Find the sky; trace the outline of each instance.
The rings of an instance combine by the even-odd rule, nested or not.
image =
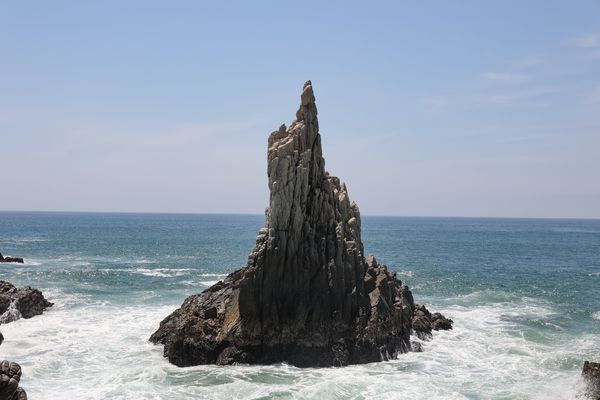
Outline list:
[[[290,2],[116,1],[0,1],[0,210],[219,213],[262,213],[268,204],[266,165],[267,136],[281,124],[293,121],[304,81],[311,79],[316,95],[326,168],[346,182],[351,196],[365,215],[600,218],[600,1],[479,1],[385,2],[315,1]]]

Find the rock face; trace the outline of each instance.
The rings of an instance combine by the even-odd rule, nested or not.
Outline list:
[[[0,262],[5,263],[24,263],[24,262],[23,258],[17,257],[3,257],[1,253],[0,254]]]
[[[2,360],[0,363],[0,400],[27,400],[27,396],[25,391],[22,388],[18,387],[22,373],[20,365],[13,362]],[[3,336],[0,332],[0,346],[4,340]]]
[[[584,364],[582,374],[587,385],[587,389],[586,396],[590,399],[596,400],[600,400],[600,363],[585,361]]]
[[[37,315],[41,315],[45,309],[50,307],[54,304],[45,299],[40,290],[28,287],[18,289],[10,283],[5,281],[0,281],[0,324],[14,321],[22,317],[27,319]]]
[[[250,363],[263,364],[286,362],[300,367],[317,366],[338,366],[387,360],[411,349],[410,337],[416,307],[410,289],[371,256],[365,258],[361,235],[361,219],[358,206],[350,200],[346,186],[325,170],[313,88],[310,81],[304,85],[296,118],[289,128],[283,125],[269,136],[268,143],[268,178],[270,193],[270,205],[266,212],[266,226],[260,230],[246,266],[200,294],[189,296],[180,308],[164,319],[150,340],[164,345],[164,355],[175,365]],[[428,311],[421,306],[430,322],[428,326],[414,326],[431,334],[431,329],[450,329],[452,322],[440,316],[433,321]]]

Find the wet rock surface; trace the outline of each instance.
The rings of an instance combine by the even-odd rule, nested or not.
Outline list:
[[[304,85],[295,121],[288,128],[284,125],[270,135],[268,142],[268,175],[270,198],[265,227],[260,230],[246,266],[199,294],[188,297],[181,307],[165,318],[149,340],[164,345],[164,355],[177,366],[243,363],[263,364],[286,362],[300,367],[319,366],[338,366],[387,360],[412,349],[419,351],[421,346],[411,346],[410,335],[413,331],[431,333],[432,329],[451,329],[452,321],[438,314],[430,314],[424,306],[416,306],[409,288],[373,256],[365,257],[361,234],[361,219],[358,206],[350,200],[346,185],[325,171],[315,100],[310,80]]]
[[[0,324],[11,322],[21,318],[30,318],[37,315],[41,315],[44,310],[54,305],[45,299],[41,291],[30,287],[18,288],[6,281],[0,281]]]
[[[590,399],[596,400],[600,400],[600,363],[585,361],[583,368],[582,375],[586,384],[586,391],[585,395]]]

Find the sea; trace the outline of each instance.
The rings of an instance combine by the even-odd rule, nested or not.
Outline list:
[[[373,254],[411,288],[416,301],[453,319],[454,330],[436,333],[431,341],[422,342],[424,352],[403,354],[393,361],[336,368],[297,368],[284,364],[265,366],[204,366],[181,368],[169,364],[162,354],[162,348],[147,341],[162,319],[179,306],[187,296],[202,291],[244,264],[265,217],[254,215],[0,212],[0,253],[25,258],[25,264],[0,264],[0,279],[41,289],[54,306],[42,315],[0,326],[6,341],[0,347],[0,358],[18,362],[24,368],[21,383],[32,400],[55,399],[540,399],[574,399],[583,386],[580,375],[584,359],[600,361],[600,220],[385,217],[363,217],[363,238],[366,254]]]

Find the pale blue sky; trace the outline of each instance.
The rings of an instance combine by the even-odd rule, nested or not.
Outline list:
[[[312,79],[316,94],[328,170],[348,183],[350,194],[365,214],[406,215],[554,217],[600,217],[600,1],[583,1],[411,2],[266,2],[0,1],[0,210],[31,210],[261,213],[268,202],[265,153],[268,133],[294,118],[303,81]]]

